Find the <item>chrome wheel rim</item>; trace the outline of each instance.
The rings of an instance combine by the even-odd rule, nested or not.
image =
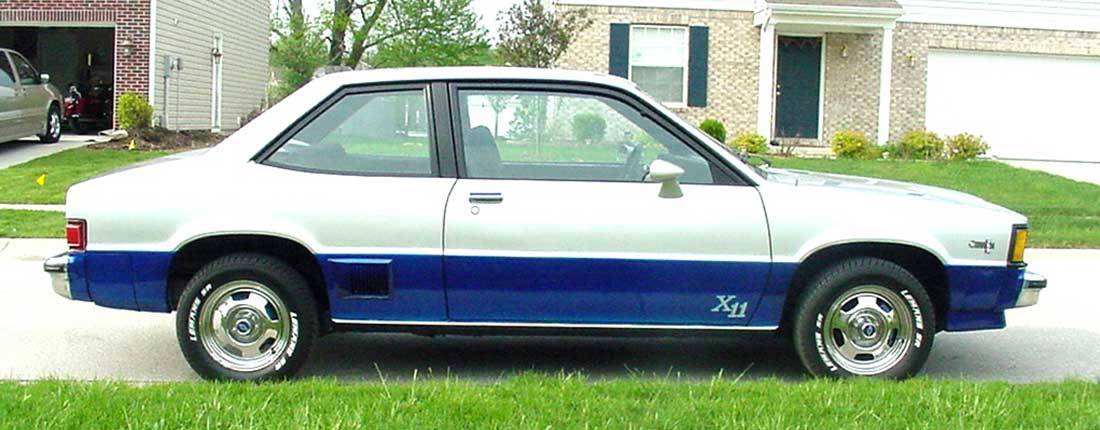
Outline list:
[[[51,137],[59,137],[61,132],[61,124],[60,115],[55,112],[51,112],[48,119],[48,135]]]
[[[877,375],[892,368],[904,359],[915,338],[913,314],[909,304],[897,293],[884,287],[875,285],[865,285],[847,291],[830,306],[825,318],[823,335],[826,351],[830,358],[845,370],[853,374],[865,376]]]
[[[281,357],[288,347],[292,329],[289,310],[277,294],[265,285],[252,281],[234,281],[219,288],[209,297],[199,316],[199,333],[203,347],[212,358],[227,369],[243,373],[261,370],[275,363]]]

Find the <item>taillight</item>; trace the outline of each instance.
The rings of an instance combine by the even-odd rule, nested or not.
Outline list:
[[[87,221],[80,219],[68,219],[66,226],[66,238],[69,249],[73,251],[85,251],[87,244]]]

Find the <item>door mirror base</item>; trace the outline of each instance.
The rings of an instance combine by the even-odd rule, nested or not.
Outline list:
[[[649,172],[646,178],[646,182],[660,182],[662,185],[659,193],[659,197],[664,198],[678,198],[683,197],[683,192],[679,183],[679,178],[686,172],[680,167],[667,161],[658,159],[652,162],[649,167]]]
[[[42,84],[49,84],[50,82],[50,75],[45,73],[44,73],[40,75],[40,80]]]

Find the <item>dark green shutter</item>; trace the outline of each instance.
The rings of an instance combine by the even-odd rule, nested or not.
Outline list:
[[[630,28],[630,24],[616,24],[612,23],[610,27],[609,54],[609,74],[627,79],[629,75]]]
[[[697,107],[703,107],[707,106],[708,76],[709,46],[709,28],[705,26],[692,26],[690,29],[689,52],[688,89],[688,106]]]

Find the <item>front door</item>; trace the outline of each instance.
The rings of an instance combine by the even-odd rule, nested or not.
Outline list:
[[[780,138],[794,138],[817,139],[819,135],[819,128],[822,67],[822,37],[793,37],[779,36],[778,41],[776,102],[776,136]]]
[[[736,326],[746,324],[765,281],[770,261],[765,215],[756,188],[732,184],[697,145],[667,130],[668,125],[640,112],[645,107],[615,96],[574,93],[567,89],[503,88],[483,89],[459,86],[451,95],[457,101],[456,132],[460,145],[460,178],[449,198],[445,223],[444,259],[449,317],[456,322],[591,325],[641,324],[646,325]],[[644,182],[649,164],[658,158],[683,168],[681,198],[661,198],[661,185]]]

